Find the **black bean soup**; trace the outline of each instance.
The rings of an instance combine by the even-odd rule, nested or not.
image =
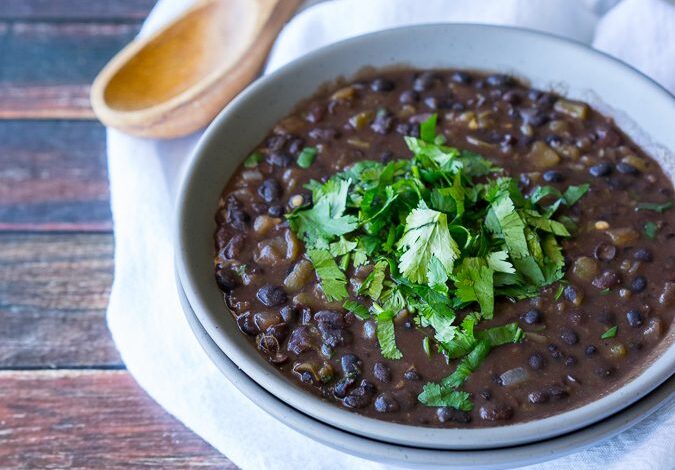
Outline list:
[[[674,187],[661,168],[614,125],[613,121],[582,103],[568,100],[553,93],[530,89],[508,76],[449,70],[427,71],[404,70],[382,72],[320,93],[279,123],[231,179],[223,193],[217,216],[215,277],[240,330],[270,363],[292,382],[327,401],[371,417],[406,424],[441,427],[480,427],[527,421],[559,413],[600,398],[643,369],[661,341],[668,335],[675,307],[675,210],[670,209]],[[458,365],[424,341],[433,336],[429,327],[417,326],[405,308],[392,318],[401,359],[385,359],[378,345],[375,320],[362,319],[324,296],[313,265],[285,216],[295,209],[311,203],[310,180],[322,181],[360,161],[411,158],[403,136],[420,137],[420,124],[435,112],[438,120],[437,130],[449,146],[478,153],[506,171],[525,195],[539,184],[564,190],[571,185],[591,185],[587,194],[564,212],[576,221],[577,233],[561,242],[565,259],[565,278],[540,290],[537,296],[519,301],[503,297],[496,299],[493,318],[480,323],[480,328],[515,322],[524,332],[524,340],[495,348],[463,384],[474,405],[471,410],[423,405],[417,399],[425,383],[442,381]],[[362,280],[370,266],[346,267],[350,298],[359,299],[351,279]]]

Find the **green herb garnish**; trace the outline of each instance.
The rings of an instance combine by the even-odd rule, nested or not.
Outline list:
[[[618,326],[612,326],[612,327],[605,331],[600,337],[602,339],[610,339],[615,337],[617,333],[618,329]]]
[[[569,236],[576,226],[575,220],[565,215],[556,215],[562,207],[571,207],[589,190],[588,185],[571,186],[563,193],[549,186],[537,187],[527,195],[522,193],[515,181],[478,154],[445,146],[443,136],[437,136],[435,114],[420,126],[421,138],[404,137],[413,158],[395,160],[388,163],[361,161],[321,183],[314,180],[305,186],[312,192],[313,205],[298,208],[286,216],[293,231],[304,242],[327,300],[342,300],[345,308],[361,319],[376,318],[376,333],[382,356],[389,359],[400,359],[403,355],[397,346],[393,318],[400,310],[407,309],[418,326],[431,328],[434,334],[423,341],[424,352],[431,354],[431,340],[449,360],[458,360],[455,371],[438,383],[427,383],[419,397],[420,402],[429,406],[450,406],[464,410],[473,408],[469,394],[461,390],[463,383],[480,365],[491,349],[504,344],[522,341],[523,333],[516,323],[481,329],[480,322],[493,318],[497,299],[524,299],[538,295],[541,288],[562,280],[565,260],[559,240]],[[368,276],[347,282],[347,274],[363,264],[371,267]],[[563,286],[560,282],[556,299],[562,294]]]
[[[656,223],[649,221],[651,222],[647,222],[644,226],[644,232],[647,237],[654,240],[659,229],[657,224]]]
[[[315,159],[318,152],[316,148],[312,147],[305,147],[300,153],[297,159],[297,165],[302,168],[309,168],[313,163]]]
[[[248,156],[244,162],[244,167],[248,168],[252,168],[257,167],[257,166],[263,159],[263,155],[257,152],[255,152]]]
[[[611,289],[609,288],[605,288],[600,291],[599,294],[603,296],[609,295],[611,293]]]
[[[660,213],[662,213],[671,208],[673,205],[672,201],[668,201],[664,203],[652,203],[646,202],[642,203],[638,203],[635,208],[636,211],[646,210],[653,211]]]

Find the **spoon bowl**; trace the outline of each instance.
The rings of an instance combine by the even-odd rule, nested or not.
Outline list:
[[[171,138],[186,135],[207,125],[227,103],[257,76],[279,31],[300,5],[301,0],[203,0],[187,10],[183,15],[149,37],[135,40],[113,58],[100,73],[93,84],[91,94],[92,108],[104,124],[137,136],[160,138]]]

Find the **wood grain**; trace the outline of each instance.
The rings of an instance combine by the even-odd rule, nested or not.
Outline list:
[[[87,469],[94,468],[119,469],[147,467],[168,468],[202,468],[235,469],[233,464],[158,407],[139,388],[126,371],[56,371],[22,372],[6,371],[0,373],[0,468],[56,468]]]
[[[0,19],[49,20],[77,19],[82,20],[143,20],[157,0],[1,0]]]
[[[110,230],[111,220],[105,150],[105,128],[97,122],[81,121],[0,121],[0,228],[4,230],[53,230],[57,229],[84,230]]]
[[[41,119],[52,118],[75,119],[90,119],[94,116],[89,103],[89,85],[97,73],[114,54],[135,37],[140,27],[140,23],[40,22],[0,23],[0,119]]]
[[[105,324],[105,314],[113,272],[113,242],[111,234],[5,234],[0,234],[0,333],[0,368],[81,367],[118,368],[123,365]]]

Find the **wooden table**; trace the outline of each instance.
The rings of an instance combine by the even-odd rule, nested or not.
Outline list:
[[[105,128],[95,120],[88,101],[89,82],[109,58],[135,36],[155,0],[0,0],[0,468],[136,468],[140,466],[234,468],[233,464],[166,413],[145,394],[126,371],[105,325],[105,312],[113,275],[113,240],[106,165]]]

